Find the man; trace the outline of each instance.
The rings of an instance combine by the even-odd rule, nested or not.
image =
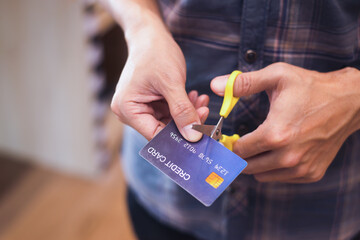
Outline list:
[[[211,124],[218,119],[218,112],[223,94],[228,73],[236,69],[243,71],[235,82],[234,95],[242,97],[223,126],[229,135],[238,131],[242,136],[234,145],[234,152],[248,161],[248,166],[225,193],[209,209],[203,206],[138,156],[137,152],[146,142],[133,130],[127,128],[124,149],[124,168],[130,187],[130,208],[137,233],[141,239],[173,239],[178,238],[223,239],[354,239],[360,231],[360,138],[360,17],[360,2],[337,0],[308,1],[264,0],[234,0],[222,1],[188,0],[160,1],[162,16],[155,1],[143,0],[104,0],[108,7],[124,30],[129,50],[129,58],[121,76],[112,104],[112,109],[119,119],[132,127],[150,141],[172,117],[182,134],[188,141],[198,141],[202,135],[191,129],[191,125],[206,120]],[[159,222],[155,231],[142,224],[139,212]],[[199,90],[200,96],[195,92],[185,93],[185,81],[187,90]]]

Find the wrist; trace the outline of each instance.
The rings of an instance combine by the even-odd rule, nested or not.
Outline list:
[[[347,98],[347,104],[349,109],[352,113],[352,120],[349,125],[350,133],[351,134],[356,131],[360,129],[360,71],[357,69],[352,67],[348,67],[333,73],[337,73],[334,77],[340,80],[338,83],[339,84],[337,90],[340,94],[346,94]]]
[[[127,38],[131,39],[135,36],[140,32],[144,30],[150,29],[154,31],[167,31],[167,28],[163,21],[162,17],[160,13],[157,9],[147,8],[138,5],[134,5],[129,13],[128,19],[121,24]]]
[[[128,25],[128,27],[124,30],[125,38],[130,52],[132,48],[137,47],[144,45],[148,45],[153,39],[164,37],[169,37],[171,35],[167,28],[160,17],[156,16],[151,13],[144,14],[135,21]]]
[[[164,23],[156,0],[135,0],[131,1],[123,0],[101,0],[103,4],[108,10],[123,29],[128,46],[133,44],[133,42],[137,42],[137,44],[148,40],[149,36],[157,34],[165,33],[169,34],[166,25]]]
[[[355,130],[360,130],[360,70],[355,68],[352,68],[352,70],[354,73],[354,88],[356,89],[356,93],[357,93],[353,100],[357,101],[355,103],[356,110],[357,109],[355,117],[356,121],[355,122]]]

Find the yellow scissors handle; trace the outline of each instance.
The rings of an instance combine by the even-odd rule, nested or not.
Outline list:
[[[233,151],[233,146],[234,142],[235,142],[241,137],[237,134],[235,134],[231,136],[223,135],[222,134],[222,138],[218,141],[220,142],[227,148],[231,151]]]
[[[237,77],[241,72],[237,70],[236,70],[231,73],[231,74],[228,79],[227,82],[224,95],[223,103],[220,112],[220,116],[226,118],[227,118],[230,113],[235,105],[239,99],[239,97],[234,97],[233,93],[234,83]],[[238,140],[241,137],[237,134],[231,135],[233,136],[222,135],[222,137],[219,141],[227,148],[231,151],[233,150],[233,146],[234,142]]]
[[[239,97],[234,97],[233,93],[234,83],[238,75],[242,73],[241,72],[237,70],[236,70],[232,72],[227,81],[227,82],[225,90],[223,102],[220,112],[220,116],[226,118],[227,118],[229,114],[232,110],[235,105],[239,99]]]

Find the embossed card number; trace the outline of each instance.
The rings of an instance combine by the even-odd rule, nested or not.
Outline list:
[[[176,127],[175,123],[172,121],[159,133],[141,150],[139,154],[178,184],[180,186],[201,202],[206,206],[210,206],[239,174],[246,167],[247,163],[241,158],[210,137],[204,135],[200,141],[195,143],[189,142],[183,138]]]

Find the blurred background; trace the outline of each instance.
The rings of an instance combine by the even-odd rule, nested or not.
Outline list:
[[[109,110],[110,101],[127,55],[123,34],[113,20],[95,1],[57,0],[0,0],[0,240],[83,239],[135,239],[129,221],[125,201],[126,188],[119,161],[119,152],[122,140],[122,127]]]

